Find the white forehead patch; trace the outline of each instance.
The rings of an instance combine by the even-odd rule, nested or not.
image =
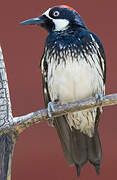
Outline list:
[[[46,12],[41,15],[45,15],[49,18],[52,19],[54,19],[49,16],[49,13],[52,8],[49,8]]]
[[[54,31],[61,31],[66,30],[69,24],[69,21],[65,19],[54,19],[49,16],[49,13],[52,8],[50,8],[42,15],[46,15],[49,19],[51,19],[55,25],[55,27]]]

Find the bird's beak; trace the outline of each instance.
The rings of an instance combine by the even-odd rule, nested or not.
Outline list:
[[[24,25],[38,25],[43,26],[41,25],[45,24],[46,18],[43,16],[39,16],[41,17],[38,17],[30,19],[24,21],[19,23],[19,24]]]

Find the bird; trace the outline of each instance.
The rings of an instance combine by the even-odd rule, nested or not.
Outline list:
[[[73,8],[67,5],[57,5],[45,11],[41,16],[34,18],[26,20],[20,23],[22,25],[38,25],[48,31],[48,35],[46,39],[43,54],[41,60],[42,79],[43,87],[44,100],[46,108],[48,108],[48,113],[51,117],[50,111],[53,110],[54,112],[54,105],[60,105],[65,103],[72,102],[85,99],[91,97],[97,97],[97,100],[102,100],[105,93],[106,69],[106,57],[104,49],[102,43],[96,34],[90,31],[82,19],[79,13]],[[77,172],[77,176],[80,176],[81,168],[89,161],[95,168],[97,174],[100,174],[100,168],[102,160],[102,151],[100,137],[99,139],[98,127],[100,116],[102,113],[102,106],[88,110],[76,112],[69,112],[66,114],[59,117],[51,118],[50,123],[52,125],[55,127],[65,156],[69,165],[75,165]]]

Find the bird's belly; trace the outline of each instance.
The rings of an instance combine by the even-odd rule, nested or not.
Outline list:
[[[92,67],[92,66],[85,61],[77,61],[73,62],[73,61],[70,63],[65,64],[67,65],[60,65],[56,66],[50,65],[48,75],[48,88],[50,96],[52,101],[59,100],[60,105],[61,104],[74,101],[84,99],[93,96],[97,93],[102,93],[103,82],[101,77],[98,72],[95,66]],[[67,120],[70,128],[74,127],[74,128],[79,130],[90,137],[92,137],[94,132],[96,114],[97,110],[95,107],[94,109],[86,111],[76,112],[67,114],[66,117]]]
[[[57,99],[58,99],[60,103],[72,102],[73,101],[83,99],[92,96],[94,90],[97,82],[96,77],[95,71],[91,67],[89,64],[83,62],[79,62],[75,61],[74,63],[67,63],[65,66],[59,65],[55,68],[51,69],[50,77],[49,75],[48,78],[48,87],[51,99],[53,101]]]

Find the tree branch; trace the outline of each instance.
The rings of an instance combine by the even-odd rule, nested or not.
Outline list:
[[[93,97],[79,101],[67,103],[68,104],[59,105],[55,105],[55,112],[53,112],[51,113],[53,117],[55,117],[63,115],[69,112],[81,111],[86,110],[93,108],[95,108],[101,106],[109,106],[117,104],[117,94],[112,94],[110,95],[105,96],[104,95],[103,100],[101,105],[99,101],[98,103],[94,97]],[[23,131],[25,129],[33,125],[43,121],[49,119],[47,111],[47,109],[42,109],[44,110],[41,110],[31,113],[28,114],[23,116],[13,118],[13,122],[14,122],[13,126],[19,131],[19,133]]]
[[[15,137],[16,131],[12,130],[10,127],[8,132],[5,132],[1,131],[0,134],[0,180],[9,180],[11,179],[11,175],[12,159],[14,146],[16,138]],[[11,127],[10,126],[10,124],[13,124],[13,119],[11,109],[11,104],[10,100],[8,84],[6,72],[5,66],[4,62],[1,47],[0,50],[0,126],[1,128],[7,126]]]

